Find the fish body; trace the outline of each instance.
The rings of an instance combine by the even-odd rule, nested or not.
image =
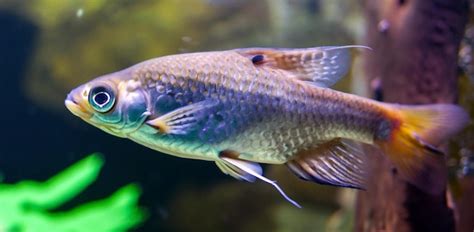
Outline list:
[[[321,183],[348,187],[363,188],[365,175],[364,164],[365,155],[357,148],[359,144],[368,144],[381,148],[401,170],[408,180],[429,191],[436,191],[427,181],[426,167],[438,162],[429,157],[438,152],[436,146],[450,136],[462,129],[467,122],[466,113],[458,106],[444,104],[421,106],[403,106],[377,102],[369,99],[337,91],[328,88],[346,74],[350,63],[349,46],[341,47],[322,47],[303,49],[286,49],[252,48],[173,55],[152,59],[115,73],[104,75],[73,90],[66,100],[66,106],[79,117],[111,134],[129,139],[155,150],[179,157],[214,161],[223,172],[237,178],[252,181],[258,178],[262,179],[259,163],[286,164],[301,178]]]
[[[160,134],[153,131],[151,137],[165,137],[169,143],[168,148],[173,150],[172,154],[179,153],[181,156],[215,160],[220,150],[237,150],[247,160],[266,163],[284,163],[301,149],[307,149],[319,143],[339,137],[353,139],[372,144],[375,133],[374,121],[382,120],[382,109],[369,100],[328,89],[310,85],[287,77],[287,71],[259,68],[252,64],[251,60],[233,51],[217,52],[187,54],[158,58],[133,67],[131,76],[146,90],[151,98],[156,100],[149,118],[156,118],[176,108],[203,102],[205,106],[199,113],[200,122],[187,130],[181,132]],[[147,132],[131,133],[128,138],[139,142],[150,136]],[[146,145],[152,148],[159,149],[162,138],[150,138]],[[181,143],[195,144],[197,150]]]

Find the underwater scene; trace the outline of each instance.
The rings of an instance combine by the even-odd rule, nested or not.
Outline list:
[[[166,231],[245,232],[250,231],[295,232],[435,231],[474,232],[474,30],[474,0],[161,0],[34,0],[28,1],[0,0],[0,65],[3,83],[0,93],[4,100],[0,118],[4,128],[0,142],[0,232],[66,232]]]

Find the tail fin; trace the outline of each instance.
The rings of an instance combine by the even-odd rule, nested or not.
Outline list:
[[[388,137],[378,139],[376,142],[379,146],[389,157],[396,165],[401,176],[409,182],[426,192],[433,194],[439,194],[444,190],[446,183],[446,168],[443,153],[439,151],[436,147],[447,140],[465,127],[469,120],[467,113],[458,106],[446,104],[438,104],[418,106],[403,106],[387,104],[391,110],[389,114],[393,121],[393,125]]]

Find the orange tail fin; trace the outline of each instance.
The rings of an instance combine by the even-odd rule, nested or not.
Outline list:
[[[409,182],[426,192],[433,194],[440,194],[444,189],[446,185],[446,168],[443,153],[435,147],[446,141],[465,127],[469,120],[467,113],[461,108],[454,105],[444,104],[440,104],[417,106],[403,106],[387,104],[390,109],[389,114],[393,121],[393,125],[388,137],[376,140],[376,144],[384,151],[395,164],[401,176]]]

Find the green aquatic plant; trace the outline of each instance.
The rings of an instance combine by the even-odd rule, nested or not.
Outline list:
[[[138,200],[141,193],[138,187],[132,184],[123,187],[107,198],[81,205],[67,211],[52,211],[73,198],[95,181],[103,164],[102,158],[97,154],[92,154],[44,182],[39,182],[27,180],[14,184],[0,183],[0,232],[7,231],[23,232],[60,231],[72,231],[76,232],[87,231],[126,231],[140,224],[145,219],[145,214],[138,206]]]

